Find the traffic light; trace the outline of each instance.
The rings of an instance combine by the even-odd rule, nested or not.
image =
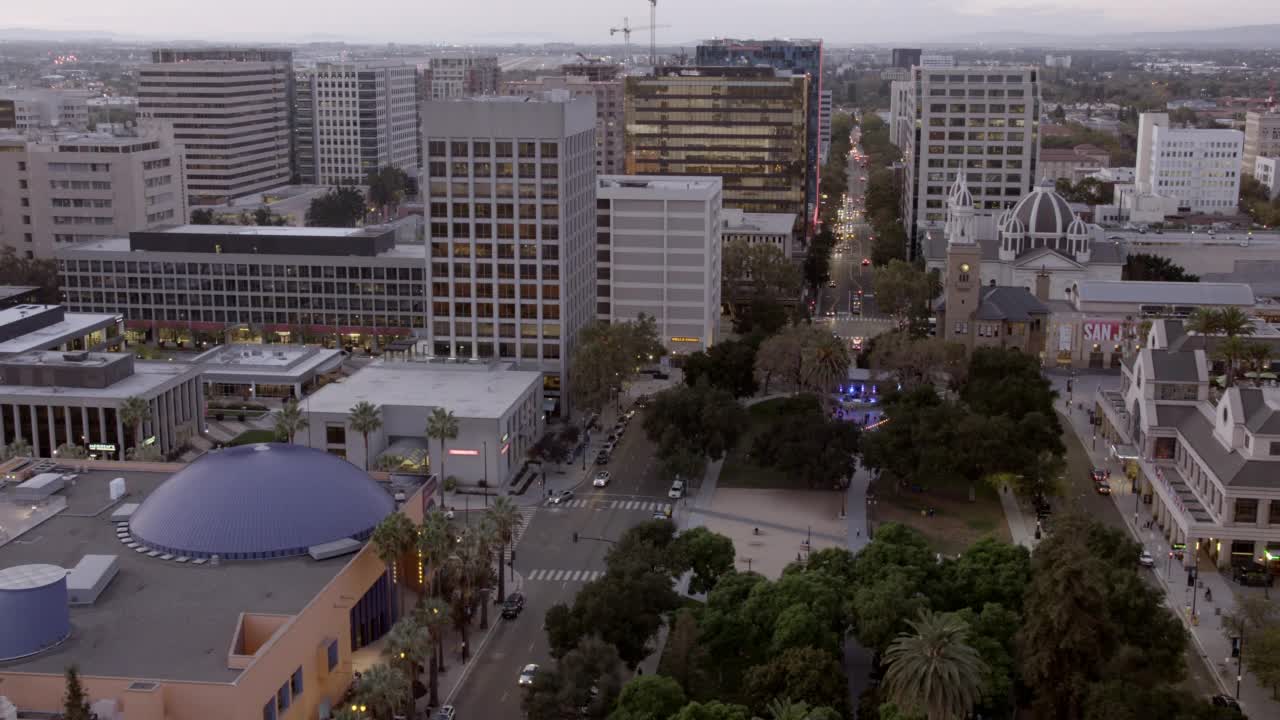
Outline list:
[[[572,540],[574,544],[578,543],[579,539],[579,535],[578,531],[573,531],[572,536]]]

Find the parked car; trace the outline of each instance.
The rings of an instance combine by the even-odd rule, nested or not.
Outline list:
[[[668,492],[668,497],[672,499],[679,499],[684,496],[685,488],[683,480],[674,480]]]
[[[1109,495],[1111,492],[1111,487],[1105,479],[1095,483],[1095,491],[1101,495]]]
[[[1239,710],[1241,709],[1239,704],[1236,699],[1231,696],[1219,694],[1212,697],[1211,700],[1211,704],[1217,707],[1224,707]]]
[[[514,592],[509,594],[504,602],[501,613],[501,617],[505,619],[513,619],[519,616],[525,605],[525,598],[520,592]]]
[[[602,450],[598,452],[598,453],[594,461],[596,465],[605,465],[609,462],[610,458],[610,454],[608,450]]]
[[[530,663],[523,667],[518,679],[518,686],[527,687],[532,685],[535,677],[539,669],[539,665]]]
[[[551,500],[551,504],[558,505],[571,500],[574,496],[573,490],[565,490],[552,496]]]
[[[1092,468],[1090,471],[1090,480],[1096,483],[1107,480],[1107,473],[1105,470],[1098,468]]]
[[[606,487],[610,481],[611,475],[608,470],[596,471],[593,481],[593,487]]]
[[[1150,568],[1154,566],[1154,558],[1148,550],[1143,549],[1138,559],[1139,566]]]

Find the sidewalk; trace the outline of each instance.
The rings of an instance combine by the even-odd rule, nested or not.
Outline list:
[[[1240,588],[1219,573],[1213,562],[1207,559],[1198,562],[1198,581],[1195,589],[1186,586],[1187,569],[1172,559],[1170,544],[1159,529],[1145,527],[1153,518],[1147,506],[1137,503],[1130,484],[1122,479],[1113,489],[1111,496],[1132,536],[1150,552],[1156,560],[1154,574],[1166,592],[1166,602],[1189,630],[1192,641],[1210,669],[1222,692],[1234,696],[1236,687],[1236,665],[1225,661],[1230,657],[1230,643],[1222,629],[1222,615],[1235,610]],[[1280,703],[1273,699],[1270,690],[1261,687],[1246,665],[1240,684],[1239,703],[1249,717],[1280,717]],[[1067,414],[1069,425],[1096,466],[1112,469],[1114,478],[1124,478],[1122,467],[1107,456],[1105,444],[1093,443],[1093,428],[1088,423],[1087,413],[1077,410]],[[1087,408],[1099,384],[1118,385],[1118,377],[1111,375],[1078,375],[1074,381],[1074,402],[1085,402]],[[1065,399],[1065,376],[1050,376],[1050,380]],[[1205,601],[1204,590],[1211,590],[1213,601]],[[1193,620],[1191,610],[1194,605],[1198,620]]]

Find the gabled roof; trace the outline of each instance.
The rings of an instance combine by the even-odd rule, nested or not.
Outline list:
[[[1207,381],[1207,377],[1202,377],[1197,362],[1195,352],[1173,352],[1166,350],[1147,349],[1143,351],[1149,353],[1151,374],[1150,380],[1156,382],[1186,383],[1201,382]]]
[[[1236,388],[1240,394],[1243,411],[1245,425],[1252,433],[1266,435],[1280,435],[1280,410],[1268,403],[1267,391],[1260,388]],[[1277,399],[1272,395],[1273,402]],[[1277,470],[1280,475],[1280,465]]]
[[[989,321],[1028,322],[1035,316],[1043,316],[1048,314],[1048,308],[1037,298],[1025,288],[998,286],[982,288],[981,297],[975,319]]]
[[[1214,435],[1212,423],[1199,410],[1187,414],[1177,426],[1178,431],[1225,485],[1236,487],[1250,487],[1273,488],[1280,487],[1280,463],[1262,460],[1249,460],[1231,448],[1224,447]]]

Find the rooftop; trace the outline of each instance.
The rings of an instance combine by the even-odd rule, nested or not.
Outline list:
[[[724,208],[721,212],[724,233],[747,234],[782,235],[790,234],[795,226],[795,213],[749,213],[735,208]]]
[[[680,190],[700,190],[705,191],[718,189],[723,185],[720,178],[673,176],[606,175],[597,176],[597,188],[602,190],[607,189],[643,189],[675,191]]]
[[[32,292],[38,291],[40,288],[32,286],[24,286],[0,285],[0,300],[5,300],[17,296],[26,294]]]
[[[59,674],[74,661],[85,675],[183,680],[226,683],[235,680],[242,671],[227,669],[227,655],[241,612],[296,614],[351,560],[350,556],[318,561],[303,557],[197,566],[165,561],[131,551],[119,542],[111,518],[108,481],[124,476],[129,493],[123,502],[140,502],[168,478],[167,474],[112,470],[82,473],[58,494],[67,498],[67,509],[22,535],[20,541],[0,545],[0,569],[27,564],[50,564],[70,569],[87,554],[115,554],[119,560],[119,573],[93,605],[70,607],[72,634],[64,644],[34,656],[5,665],[7,670]],[[9,497],[7,490],[0,490],[0,504]]]
[[[202,366],[204,373],[221,376],[241,374],[259,376],[265,373],[304,373],[341,362],[342,355],[340,350],[311,346],[278,344],[260,345],[231,344],[216,347],[194,358],[191,363]]]
[[[1233,305],[1243,307],[1253,307],[1255,303],[1253,292],[1248,285],[1236,283],[1189,283],[1181,282],[1084,280],[1075,285],[1080,302],[1144,303],[1150,304],[1190,306],[1197,305]]]
[[[367,228],[360,227],[346,228],[274,226],[208,225],[193,225],[187,224],[162,229],[163,233],[182,235],[207,235],[214,234],[236,236],[274,236],[297,237],[362,237],[370,234]]]
[[[135,395],[148,397],[179,377],[193,370],[192,365],[181,363],[136,361],[133,365],[133,374],[104,388],[16,385],[0,385],[0,399],[6,402],[38,400],[46,404],[52,398],[58,398],[60,403],[72,402],[78,398],[101,400],[121,400]],[[62,353],[42,353],[34,351],[5,359],[4,363],[13,364],[26,362],[36,364],[35,355],[62,357]],[[56,364],[61,361],[51,359],[44,364]]]
[[[306,411],[347,414],[357,402],[366,401],[378,406],[446,407],[460,418],[498,418],[524,393],[532,386],[541,387],[541,372],[509,370],[500,365],[428,362],[390,362],[380,359],[342,380],[327,384],[304,401]]]
[[[86,313],[66,313],[63,320],[34,330],[0,343],[0,355],[15,354],[36,350],[50,349],[73,337],[80,337],[93,331],[117,323],[118,316],[110,314]],[[0,325],[5,324],[4,315],[16,307],[0,311]]]
[[[1030,322],[1035,316],[1047,315],[1049,310],[1037,297],[1025,288],[998,286],[982,288],[980,301],[976,319],[986,321]]]
[[[210,253],[196,250],[190,250],[179,247],[151,249],[132,249],[130,238],[110,238],[108,239],[86,242],[67,247],[63,251],[78,251],[128,253],[134,252],[154,254],[175,253],[206,255]],[[365,257],[423,259],[426,255],[426,246],[421,244],[394,244],[388,249],[380,251],[374,256]],[[295,256],[308,254],[300,250],[283,252],[237,252],[229,250],[221,254],[225,256],[247,255],[272,256],[288,255]],[[294,228],[309,230],[313,228]]]

